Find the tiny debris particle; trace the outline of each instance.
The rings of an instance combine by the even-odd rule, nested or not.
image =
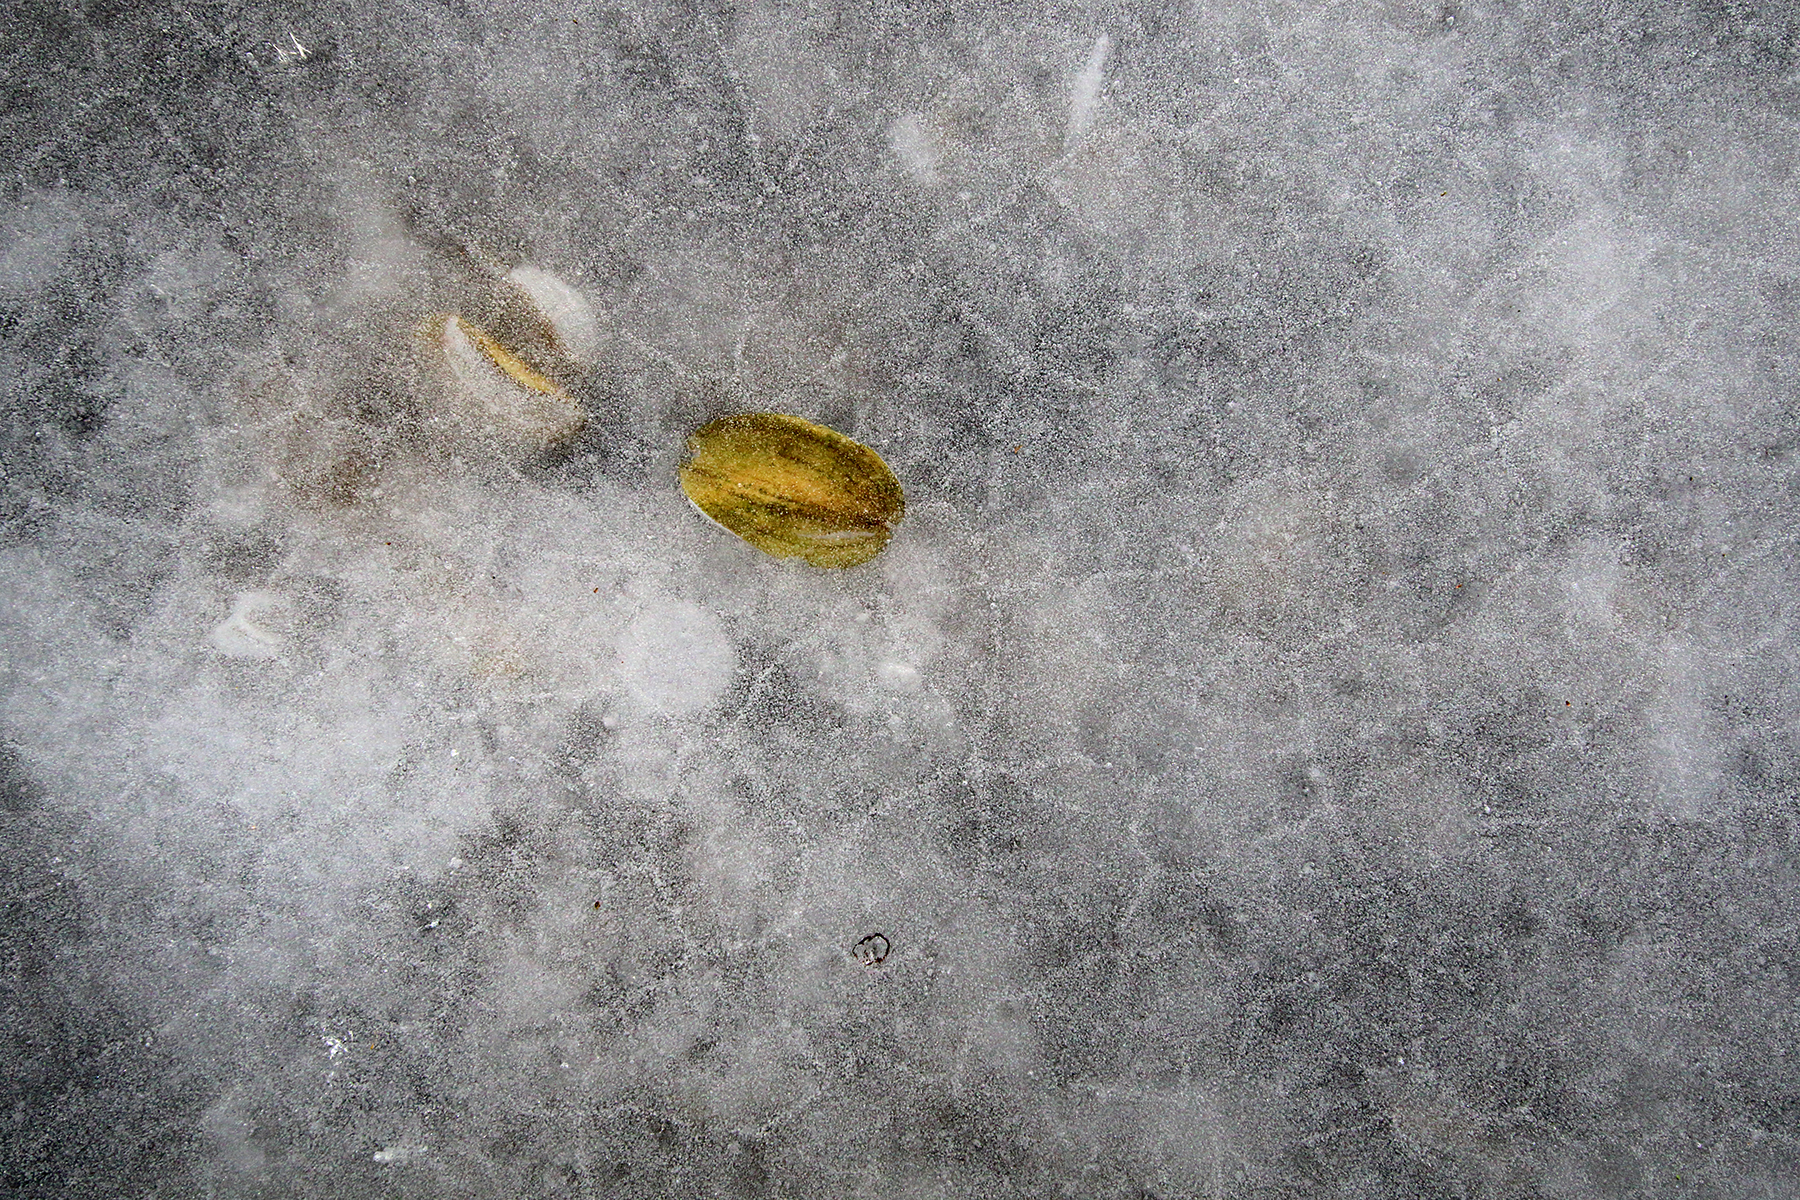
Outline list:
[[[890,944],[888,939],[878,932],[864,937],[856,943],[852,951],[860,963],[865,966],[877,966],[884,962],[890,953]]]

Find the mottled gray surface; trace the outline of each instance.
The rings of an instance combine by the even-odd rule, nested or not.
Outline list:
[[[1800,525],[1800,17],[1751,0],[1230,0],[1194,6],[743,5],[111,4],[11,3],[2,19],[0,336],[5,932],[0,1191],[16,1197],[1775,1197],[1800,1195],[1795,534]],[[880,449],[908,488],[909,517],[881,559],[835,575],[764,558],[689,510],[673,482],[686,431],[737,406],[800,412]],[[429,437],[440,367],[420,322],[468,302],[483,259],[546,268],[581,290],[600,318],[581,393],[593,423],[560,454],[490,456]]]

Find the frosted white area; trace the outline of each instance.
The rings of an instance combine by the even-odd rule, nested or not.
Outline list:
[[[568,350],[577,357],[590,358],[600,350],[603,339],[599,319],[588,299],[577,289],[543,268],[522,263],[508,271],[507,278],[521,289],[544,315]]]
[[[729,685],[736,659],[715,615],[689,603],[652,603],[627,626],[619,641],[621,669],[627,688],[650,707],[668,715],[700,713],[713,705]]]
[[[277,658],[285,648],[286,639],[281,629],[286,615],[283,597],[252,590],[234,598],[230,615],[210,632],[207,640],[223,654],[237,658]]]
[[[1795,635],[1800,479],[1800,16],[1776,4],[1349,0],[1161,5],[96,5],[26,2],[0,15],[9,84],[0,203],[0,809],[5,891],[0,1194],[18,1196],[1427,1198],[1789,1197],[1800,1174],[1800,675]],[[797,413],[875,447],[906,488],[907,516],[879,558],[844,572],[768,558],[695,512],[675,483],[691,430],[747,409]]]
[[[1096,40],[1086,62],[1076,77],[1071,90],[1070,116],[1065,137],[1065,152],[1073,151],[1079,144],[1093,122],[1096,108],[1104,84],[1106,60],[1110,50],[1110,39],[1103,33]]]

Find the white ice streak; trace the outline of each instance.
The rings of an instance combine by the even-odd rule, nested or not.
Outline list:
[[[1077,147],[1091,125],[1105,81],[1105,68],[1111,45],[1109,36],[1102,34],[1096,39],[1084,66],[1075,79],[1072,87],[1070,114],[1064,141],[1064,151],[1069,154]]]
[[[428,1153],[429,1147],[422,1144],[397,1144],[375,1151],[371,1159],[376,1163],[386,1165],[403,1165],[421,1159]]]

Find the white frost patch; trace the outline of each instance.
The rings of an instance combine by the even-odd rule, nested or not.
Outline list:
[[[890,146],[909,175],[921,186],[936,187],[940,181],[938,169],[941,156],[934,140],[918,114],[909,114],[895,120],[889,127]]]
[[[601,327],[593,307],[581,292],[557,276],[536,266],[520,265],[509,272],[508,279],[525,293],[548,321],[571,354],[579,358],[591,357],[600,347]]]
[[[1266,477],[1237,485],[1224,497],[1224,511],[1209,543],[1218,595],[1228,610],[1241,619],[1258,624],[1287,622],[1299,627],[1317,627],[1340,608],[1341,599],[1334,587],[1338,567],[1323,538],[1327,517],[1322,489],[1298,474]]]
[[[1085,65],[1075,78],[1072,88],[1070,113],[1064,144],[1065,152],[1072,151],[1079,143],[1091,125],[1104,84],[1106,65],[1110,50],[1110,38],[1103,34],[1096,39]]]
[[[347,307],[380,297],[404,295],[410,279],[416,278],[425,263],[424,249],[411,239],[399,214],[363,191],[360,182],[347,182],[340,190],[335,208],[345,216],[339,224],[348,247],[346,272],[337,280],[331,281],[330,302]]]
[[[1620,588],[1624,575],[1616,547],[1595,543],[1580,550],[1562,575],[1562,583],[1567,592],[1570,611],[1586,621],[1610,629],[1619,624],[1618,604]]]
[[[418,1161],[428,1154],[429,1146],[421,1144],[397,1144],[375,1151],[371,1158],[375,1163],[386,1165],[402,1165]]]
[[[890,659],[879,664],[876,671],[877,677],[885,689],[906,694],[914,694],[921,690],[922,676],[918,668],[907,662]]]
[[[1664,687],[1646,712],[1649,758],[1657,777],[1654,800],[1665,815],[1673,819],[1703,819],[1716,800],[1723,780],[1720,748],[1709,710],[1705,665],[1697,648],[1681,639],[1668,639],[1662,653]]]
[[[634,620],[618,640],[622,677],[633,694],[653,708],[670,715],[696,714],[710,707],[724,691],[736,666],[735,652],[715,616],[691,604],[671,601],[657,603]]]
[[[250,1101],[241,1088],[234,1087],[220,1095],[199,1117],[199,1131],[210,1144],[218,1161],[238,1171],[251,1173],[261,1171],[266,1164],[266,1155],[253,1138],[255,1127],[250,1117]]]
[[[52,282],[63,273],[69,249],[85,227],[83,220],[66,199],[58,195],[9,206],[0,220],[0,296],[16,296],[32,291]]]
[[[280,656],[288,640],[278,628],[284,614],[285,603],[281,597],[262,591],[248,591],[238,596],[228,617],[213,628],[206,639],[214,648],[230,657],[250,659],[270,659]]]

